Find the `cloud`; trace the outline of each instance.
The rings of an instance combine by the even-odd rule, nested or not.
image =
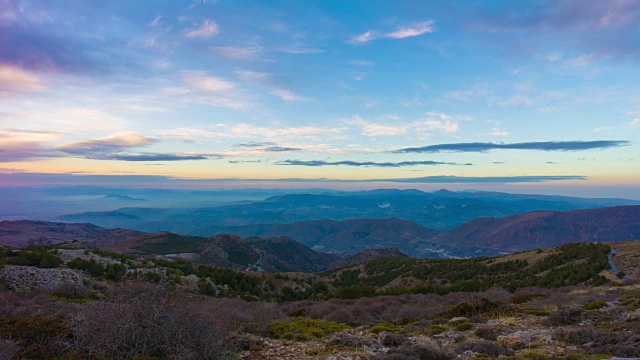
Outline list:
[[[185,36],[189,38],[199,38],[204,39],[209,38],[219,33],[219,26],[214,22],[210,20],[204,20],[200,26],[196,28],[191,29],[185,32]]]
[[[91,140],[85,140],[66,144],[59,147],[58,150],[68,153],[78,155],[84,155],[98,153],[110,153],[115,151],[119,151],[123,149],[148,145],[156,141],[156,139],[145,137],[133,132],[122,132],[103,138]]]
[[[304,98],[298,95],[286,90],[280,89],[275,89],[270,93],[277,96],[286,101],[295,101],[304,100]]]
[[[533,183],[555,181],[580,180],[588,180],[588,176],[570,175],[568,176],[515,176],[493,177],[476,177],[454,176],[434,176],[411,178],[384,179],[366,180],[370,182],[384,182],[407,183]]]
[[[563,151],[579,151],[595,149],[603,149],[628,145],[629,141],[615,140],[598,140],[596,141],[559,141],[537,142],[511,143],[512,144],[496,143],[483,143],[479,142],[473,143],[460,143],[444,144],[398,149],[390,153],[428,153],[451,152],[486,152],[492,150],[508,149],[515,150]]]
[[[270,179],[226,178],[194,179],[187,179],[167,176],[147,175],[97,175],[74,173],[61,174],[43,173],[30,173],[20,172],[4,173],[0,172],[0,184],[15,184],[15,186],[29,186],[46,184],[67,185],[100,185],[113,186],[113,184],[127,184],[135,186],[144,186],[148,187],[152,184],[160,184],[168,186],[191,188],[198,186],[226,184],[243,183],[286,183],[392,183],[415,184],[433,183],[440,184],[471,183],[535,183],[555,181],[577,181],[589,180],[584,176],[521,176],[487,177],[443,176],[436,176],[409,178],[395,178],[360,180],[348,180],[324,178],[292,178]]]
[[[291,147],[271,146],[272,147],[267,147],[259,150],[262,150],[266,152],[284,152],[297,151],[302,150],[301,148]]]
[[[16,66],[10,65],[0,65],[0,97],[14,95],[18,93],[36,91],[41,90],[45,88],[44,82],[40,80],[37,76]]]
[[[179,154],[157,153],[142,153],[138,154],[113,154],[92,156],[89,158],[96,160],[110,160],[131,161],[135,162],[142,161],[173,161],[196,160],[201,160],[215,158],[220,159],[222,156],[199,154]]]
[[[409,161],[392,163],[394,162],[372,162],[340,161],[336,162],[316,161],[288,160],[276,162],[276,165],[306,166],[309,167],[334,166],[372,167],[376,167],[391,168],[426,165],[465,165],[467,166],[474,165],[469,163],[463,164],[446,162],[426,161]]]
[[[375,65],[375,62],[366,60],[353,60],[348,62],[349,64],[357,66],[371,66]]]
[[[631,126],[635,126],[640,124],[640,118],[636,118],[632,120],[629,125]]]
[[[427,21],[423,22],[413,25],[415,26],[402,28],[392,32],[385,34],[384,38],[385,37],[395,39],[401,39],[405,38],[418,36],[426,33],[430,33],[436,31],[433,25],[434,21]]]
[[[192,88],[196,90],[210,92],[222,92],[231,90],[236,87],[234,83],[212,76],[205,75],[204,73],[198,72],[187,72],[182,75],[183,80]]]
[[[233,146],[237,147],[252,148],[261,148],[269,146],[274,146],[278,144],[271,142],[248,142],[244,143],[234,144]]]
[[[240,60],[253,60],[257,54],[258,54],[264,50],[259,47],[250,47],[228,46],[221,46],[217,47],[212,47],[211,49],[214,53],[219,56],[231,59]]]
[[[368,31],[349,40],[349,43],[356,44],[363,44],[379,39],[401,39],[418,36],[435,31],[434,25],[434,21],[430,20],[430,21],[419,22],[411,26],[400,28],[390,32],[385,33],[381,33],[373,31]]]
[[[279,50],[282,52],[292,54],[309,54],[322,53],[326,51],[327,50],[316,48],[295,47],[290,47],[288,48],[283,48]]]
[[[260,163],[263,161],[261,160],[230,160],[227,162],[231,164],[248,163]]]
[[[494,128],[493,128],[492,132],[488,133],[487,135],[491,136],[504,137],[509,136],[509,132],[503,129],[501,129],[496,127]]]
[[[234,72],[236,75],[244,80],[249,81],[260,81],[265,79],[269,77],[270,75],[271,74],[265,72],[247,71],[238,71]]]
[[[302,139],[318,141],[322,138],[342,139],[345,128],[329,128],[312,126],[290,127],[286,127],[278,125],[274,126],[258,126],[246,123],[242,123],[234,125],[218,124],[218,131],[214,134],[217,136],[234,138],[257,139],[270,142],[275,141],[279,142],[287,140],[298,140]]]
[[[1,140],[0,138],[0,163],[7,162],[18,162],[44,158],[56,157],[60,155],[45,146],[41,142],[31,141],[25,141]]]
[[[412,134],[421,137],[423,137],[432,132],[437,130],[447,132],[456,132],[460,129],[457,122],[453,120],[452,116],[440,113],[432,112],[428,112],[424,118],[419,120],[410,122],[390,125],[374,123],[367,121],[358,116],[354,116],[351,120],[345,122],[348,124],[360,127],[363,135],[372,137],[381,136],[395,136],[407,134]]]
[[[594,132],[598,133],[596,132],[609,131],[615,129],[611,127],[601,127],[600,128],[596,128],[595,127]]]
[[[540,34],[545,44],[535,44],[536,38],[526,35],[529,39],[525,50],[548,47],[550,43],[556,42],[562,48],[574,47],[585,53],[587,58],[578,57],[573,65],[580,65],[586,60],[610,59],[615,57],[635,59],[640,53],[638,37],[628,35],[637,33],[637,25],[640,21],[640,8],[635,0],[611,0],[607,1],[591,0],[544,0],[532,5],[523,6],[520,2],[504,2],[500,6],[474,11],[475,20],[470,20],[471,26],[493,32],[525,32],[536,35]]]

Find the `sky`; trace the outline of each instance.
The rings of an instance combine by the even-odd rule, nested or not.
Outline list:
[[[158,187],[318,187],[356,189],[384,187],[431,189],[478,189],[590,196],[640,197],[640,0],[468,1],[265,1],[195,0],[180,1],[0,0],[0,186],[106,184]]]

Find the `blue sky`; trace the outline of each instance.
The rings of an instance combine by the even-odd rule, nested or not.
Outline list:
[[[198,187],[208,178],[212,186],[264,186],[465,188],[640,198],[640,0],[586,1],[364,1],[28,1],[0,0],[0,182],[6,186],[55,183],[88,183],[111,176],[116,184],[144,175],[146,179],[197,179]]]

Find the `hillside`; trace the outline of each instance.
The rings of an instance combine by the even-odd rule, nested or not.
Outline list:
[[[134,230],[124,229],[107,229],[91,224],[84,223],[80,224],[73,224],[54,222],[40,221],[21,220],[17,221],[4,221],[0,222],[0,245],[16,247],[24,247],[30,245],[52,245],[75,240],[92,242],[99,246],[104,247],[135,237],[139,236],[143,233]]]
[[[345,267],[370,261],[384,258],[388,258],[407,257],[407,256],[395,248],[383,248],[379,249],[373,249],[365,250],[361,252],[353,254],[347,255],[344,259],[336,261],[330,265],[329,269],[335,269]]]
[[[253,236],[266,237],[288,236],[305,245],[317,251],[327,252],[342,256],[370,249],[395,247],[408,253],[417,254],[422,250],[426,253],[432,246],[427,241],[439,232],[425,228],[411,221],[389,218],[391,219],[358,219],[338,221],[330,220],[313,220],[281,225],[262,226],[250,225],[244,227],[224,228],[224,230],[245,237]]]
[[[640,206],[620,206],[607,208],[565,211],[567,212],[540,211],[514,215],[498,218],[481,218],[471,221],[452,230],[440,234],[430,239],[434,243],[451,248],[474,248],[486,251],[502,252],[507,253],[556,246],[569,242],[609,242],[635,239],[640,237]]]
[[[215,358],[258,359],[325,359],[329,357],[376,360],[433,358],[444,359],[506,357],[510,359],[596,359],[637,356],[640,352],[640,338],[634,334],[640,329],[640,293],[633,277],[609,286],[605,276],[609,247],[605,244],[576,244],[494,258],[421,260],[408,258],[385,258],[317,274],[252,274],[160,256],[144,257],[74,247],[31,247],[19,250],[0,248],[0,354],[21,358],[89,358],[100,352],[104,358],[128,358],[130,350],[145,358],[164,359],[163,350],[178,353],[180,358]],[[616,249],[621,260],[637,255],[638,241]],[[227,235],[218,241],[240,244],[239,239]],[[125,348],[114,346],[114,340],[134,344]],[[61,337],[65,339],[65,347],[59,347]],[[157,239],[167,238],[167,234],[158,234]]]

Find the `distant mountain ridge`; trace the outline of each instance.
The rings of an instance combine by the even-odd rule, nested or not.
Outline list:
[[[22,247],[30,245],[50,245],[77,240],[94,242],[100,246],[106,246],[123,241],[127,239],[142,235],[142,233],[134,230],[118,228],[114,229],[106,229],[93,224],[83,223],[75,224],[41,221],[20,220],[16,221],[4,221],[0,222],[0,245],[18,247]]]
[[[626,205],[639,205],[640,201],[621,199],[590,199],[558,196],[511,194],[491,192],[455,192],[444,190],[433,192],[425,192],[417,190],[383,190],[317,193],[311,194],[290,194],[273,196],[261,201],[221,206],[193,208],[147,208],[133,207],[103,212],[91,212],[59,216],[56,220],[68,222],[87,222],[106,227],[124,227],[146,232],[168,231],[187,235],[210,236],[216,233],[226,232],[228,227],[267,224],[289,224],[303,221],[331,219],[337,221],[356,219],[380,219],[395,218],[412,221],[424,227],[441,231],[449,230],[479,217],[501,217],[525,212],[542,210],[563,211],[579,209]],[[263,232],[268,231],[267,225],[259,225],[265,227]]]
[[[419,244],[424,248],[430,239],[439,232],[421,226],[412,221],[391,218],[389,219],[356,219],[339,221],[329,220],[311,220],[287,224],[264,224],[233,227],[224,227],[212,228],[213,233],[233,233],[243,237],[249,237],[256,236],[269,238],[279,236],[287,236],[317,251],[328,252],[343,256],[369,249],[380,248],[397,248],[404,251],[413,244]]]
[[[146,234],[124,229],[106,230],[90,224],[72,224],[52,223],[48,229],[45,222],[0,222],[0,244],[19,246],[31,244],[51,244],[75,239],[93,241],[94,245],[120,251],[131,249],[160,254],[193,254],[187,256],[200,257],[197,261],[228,266],[235,264],[239,266],[265,266],[265,270],[288,269],[298,271],[313,271],[329,264],[331,259],[317,256],[315,250],[337,255],[343,256],[368,250],[393,247],[412,257],[473,257],[481,255],[489,256],[561,245],[570,242],[605,242],[629,240],[640,238],[640,205],[564,211],[536,211],[496,218],[486,217],[475,219],[446,232],[438,232],[421,226],[411,221],[396,219],[359,219],[339,221],[330,220],[306,221],[289,224],[263,224],[223,228],[229,232],[235,232],[237,236],[219,234],[210,238],[175,234],[167,232]],[[235,255],[244,260],[238,261]]]
[[[570,242],[607,242],[629,240],[640,238],[640,206],[620,206],[595,209],[575,210],[566,212],[546,211],[531,212],[498,218],[481,218],[471,221],[452,230],[440,234],[430,239],[434,243],[451,247],[468,248],[472,247],[506,253],[557,246]]]

